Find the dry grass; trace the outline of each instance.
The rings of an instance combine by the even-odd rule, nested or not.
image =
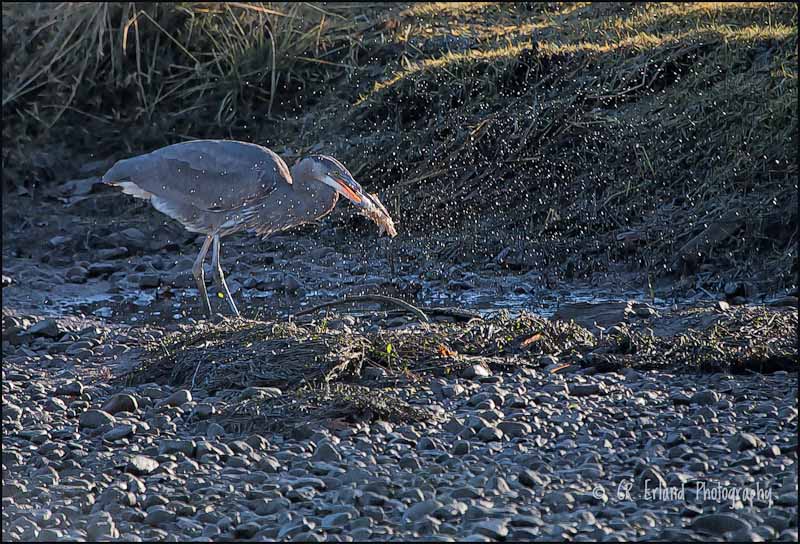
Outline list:
[[[187,3],[9,3],[3,3],[3,76],[4,152],[4,181],[31,175],[23,166],[32,145],[69,139],[74,150],[89,151],[100,157],[208,135],[248,139],[258,125],[275,120],[275,114],[295,113],[318,99],[322,88],[330,87],[332,80],[353,69],[352,57],[364,28],[372,24],[364,15],[372,9],[369,5],[339,3],[323,7],[313,3],[225,3],[209,2]]]

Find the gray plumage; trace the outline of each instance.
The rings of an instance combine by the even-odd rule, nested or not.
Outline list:
[[[105,183],[121,186],[126,194],[149,200],[157,210],[182,223],[188,231],[205,234],[207,238],[193,270],[206,314],[212,316],[205,288],[202,263],[209,248],[213,243],[213,267],[217,282],[223,290],[234,313],[239,314],[225,284],[219,261],[219,238],[240,231],[247,231],[265,237],[275,232],[318,219],[332,211],[341,193],[365,210],[375,209],[375,204],[339,161],[325,155],[314,155],[297,162],[290,170],[279,156],[265,147],[250,143],[221,140],[198,140],[168,146],[149,153],[117,162],[102,178]]]

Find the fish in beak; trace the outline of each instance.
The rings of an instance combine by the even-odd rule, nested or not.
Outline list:
[[[352,177],[347,171],[343,172],[335,172],[327,175],[325,182],[332,187],[340,194],[356,205],[360,212],[378,225],[381,233],[385,233],[392,237],[396,236],[397,233],[393,221],[385,207],[380,201],[376,194],[370,194],[365,192],[362,188]]]

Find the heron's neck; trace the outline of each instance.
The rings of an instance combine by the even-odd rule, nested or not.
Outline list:
[[[338,200],[338,193],[330,187],[321,183],[314,181],[309,182],[295,179],[292,185],[291,198],[294,204],[293,209],[297,219],[304,221],[311,221],[322,218],[333,210]]]

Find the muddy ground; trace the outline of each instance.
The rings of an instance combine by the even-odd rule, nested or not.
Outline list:
[[[65,539],[332,540],[398,539],[481,540],[652,538],[797,539],[797,439],[796,292],[759,292],[759,286],[735,279],[714,293],[699,276],[648,282],[646,274],[621,269],[583,282],[564,283],[546,270],[530,270],[502,253],[481,259],[445,239],[436,253],[433,242],[400,235],[394,240],[378,239],[374,228],[341,203],[332,218],[262,241],[240,234],[223,241],[223,266],[243,319],[203,320],[190,273],[198,239],[147,206],[88,179],[36,197],[5,199],[3,213],[3,538],[18,541]],[[364,302],[295,315],[322,302],[368,293],[403,299],[425,311],[429,323],[397,306]],[[698,490],[701,485],[762,495],[724,500]],[[685,489],[690,495],[653,497],[646,489]],[[215,309],[226,315],[227,303],[215,297]]]

